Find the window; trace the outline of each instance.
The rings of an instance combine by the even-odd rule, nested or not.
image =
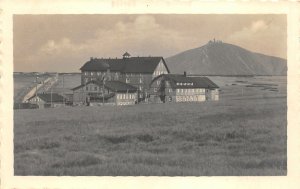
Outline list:
[[[93,76],[93,72],[91,72],[91,76]]]
[[[157,85],[160,85],[160,81],[158,79],[157,81]]]
[[[155,93],[156,91],[157,93],[157,88],[153,88]]]
[[[126,94],[123,94],[123,99],[126,99]]]
[[[173,92],[172,91],[171,87],[169,90],[169,93]]]
[[[86,86],[86,91],[88,91],[88,86]]]
[[[95,86],[94,89],[96,92],[98,90],[97,86]]]
[[[139,80],[139,83],[142,83],[143,81],[141,77]]]
[[[143,90],[142,86],[139,86],[139,90],[142,91]]]
[[[126,83],[130,83],[130,78],[126,78]]]

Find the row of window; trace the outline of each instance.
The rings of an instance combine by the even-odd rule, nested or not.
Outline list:
[[[118,105],[133,105],[135,103],[133,102],[119,102]]]
[[[155,71],[153,75],[156,76],[158,76],[162,74],[167,74],[167,71]]]
[[[177,89],[176,92],[179,93],[186,93],[184,94],[189,93],[204,93],[205,91],[205,89]]]
[[[89,76],[89,75],[92,76],[98,76],[108,73],[106,72],[84,72],[84,75]],[[118,75],[118,73],[115,73],[115,75]]]
[[[185,83],[177,82],[176,85],[179,86],[193,86],[193,83]]]
[[[205,101],[205,96],[199,95],[195,96],[176,96],[176,101],[178,102],[182,102],[197,101]]]
[[[126,83],[130,83],[130,78],[127,77],[126,79]],[[141,78],[139,78],[139,83],[143,83],[143,79]]]
[[[136,99],[136,94],[117,94],[117,99],[122,99],[120,100],[125,99]]]
[[[83,73],[85,76],[98,76],[108,73],[106,72],[87,72],[87,71]],[[126,75],[125,73],[126,77],[133,76],[137,76],[141,77],[144,75],[140,73],[136,74],[132,73],[126,73]],[[118,76],[121,74],[118,72],[114,72],[112,73],[111,71],[111,74]]]
[[[126,73],[126,77],[133,76],[137,76],[142,77],[144,75],[140,73],[138,74],[130,73]]]
[[[102,89],[101,87],[93,86],[86,86],[86,91],[98,91],[99,88],[99,90]]]

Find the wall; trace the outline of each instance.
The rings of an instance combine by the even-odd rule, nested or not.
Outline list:
[[[41,99],[38,97],[32,97],[34,98],[30,99],[29,103],[36,104],[40,107],[38,108],[44,108],[44,106],[45,102]]]
[[[117,93],[115,97],[117,105],[135,105],[133,104],[137,103],[137,96],[138,96],[137,92],[133,93]]]
[[[163,60],[161,60],[157,66],[154,72],[153,71],[152,79],[160,75],[164,74],[168,74],[167,68],[165,66],[163,62]]]

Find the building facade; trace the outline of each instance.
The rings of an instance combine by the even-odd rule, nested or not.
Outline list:
[[[33,104],[37,104],[39,108],[45,108],[56,107],[60,107],[64,105],[65,105],[66,101],[66,97],[65,99],[63,96],[56,93],[40,93],[38,94],[33,96],[28,99],[27,102]]]
[[[209,100],[215,101],[219,100],[219,87],[208,78],[206,77],[189,77],[185,75],[171,74],[164,74],[157,77],[151,82],[150,87],[150,96],[149,101],[157,103],[180,102],[196,102],[211,101]]]
[[[98,105],[106,103],[104,104],[125,105],[132,105],[137,103],[138,99],[138,89],[131,85],[118,81],[101,81],[91,80],[86,83],[72,89],[73,91],[73,104]]]
[[[166,74],[170,73],[170,72],[163,58],[164,57],[130,57],[130,54],[126,52],[123,56],[123,58],[111,58],[107,59],[99,58],[92,58],[87,62],[80,68],[81,72],[81,84],[83,85],[91,81],[102,81],[104,77],[108,80],[116,81],[120,81],[132,85],[138,89],[138,97],[139,101],[144,100],[148,96],[150,88],[150,84],[153,79],[158,76],[162,74]]]

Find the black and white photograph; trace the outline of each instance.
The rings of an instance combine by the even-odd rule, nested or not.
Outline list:
[[[13,129],[14,176],[283,176],[287,175],[287,16],[283,14],[117,14],[83,14],[27,15],[17,14],[13,16],[13,118],[14,122]]]

